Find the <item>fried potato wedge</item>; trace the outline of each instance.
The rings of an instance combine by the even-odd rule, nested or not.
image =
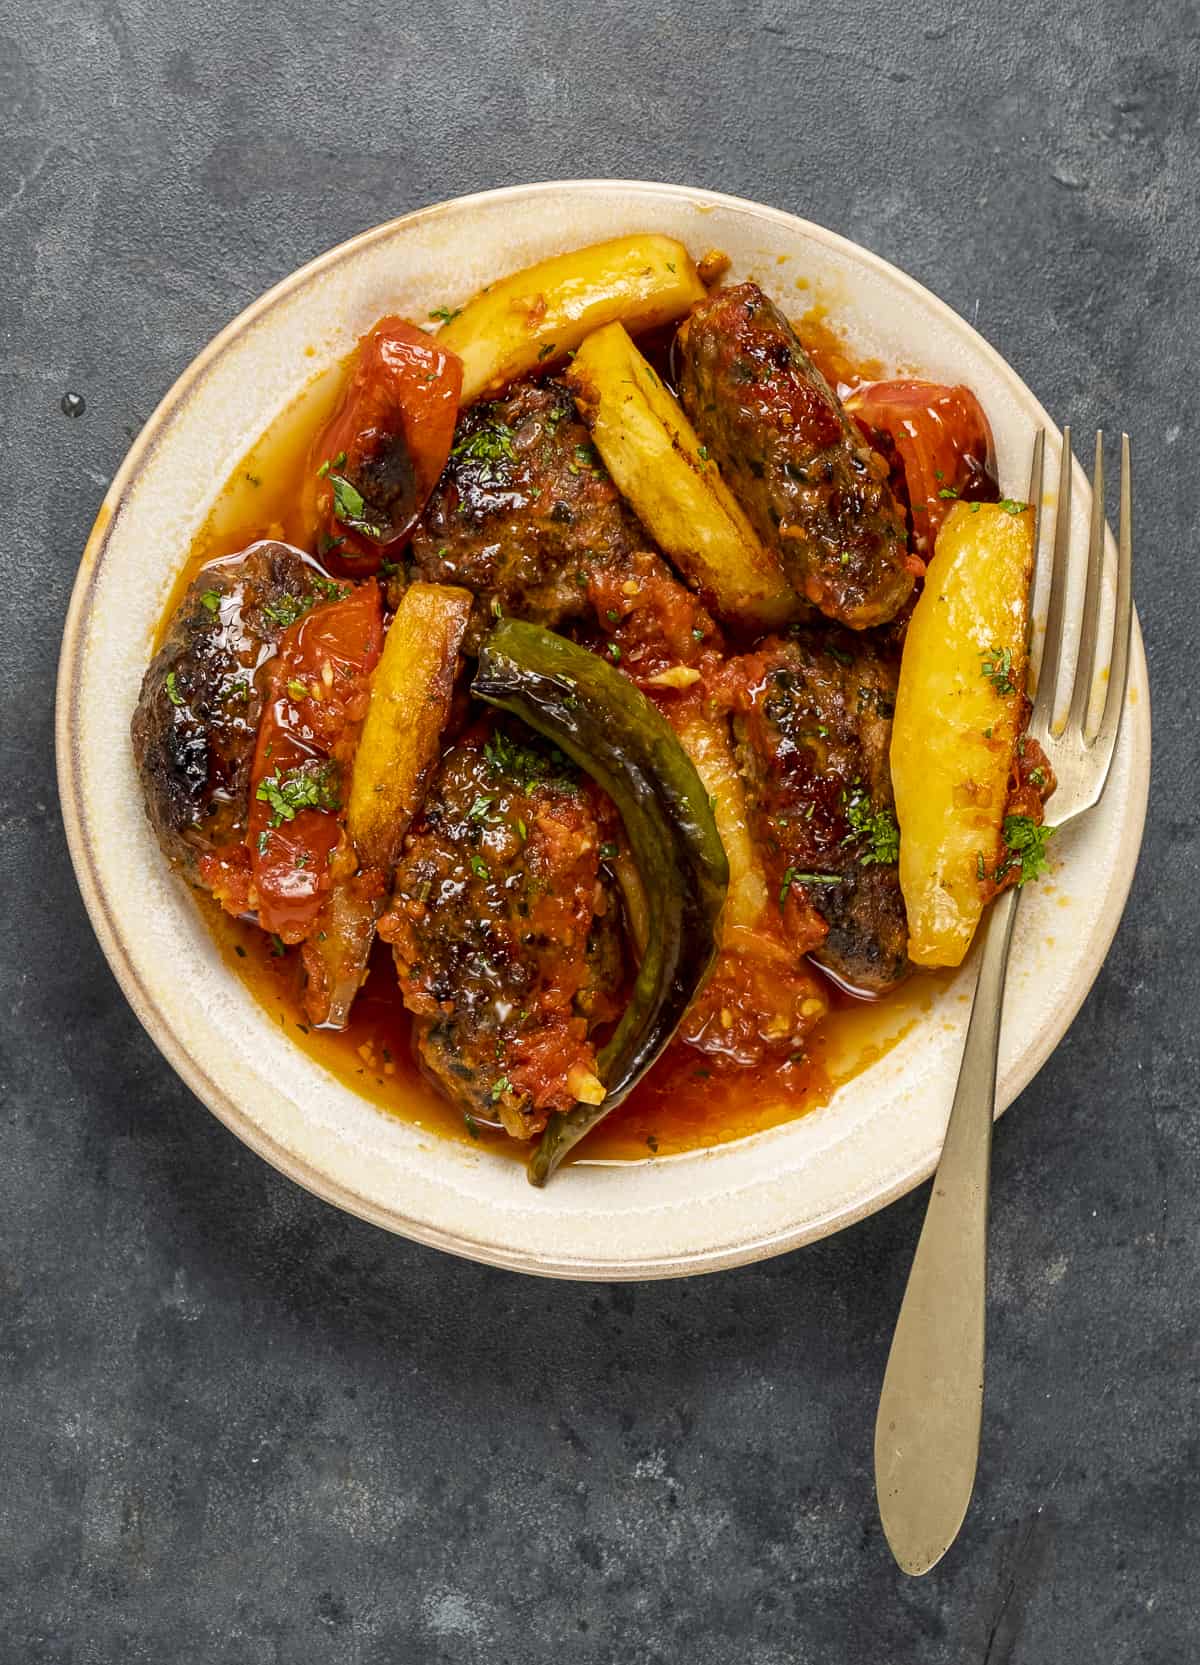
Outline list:
[[[305,1009],[312,1024],[344,1030],[352,1004],[365,976],[377,921],[384,908],[401,842],[423,798],[428,779],[439,758],[455,682],[460,647],[472,604],[469,592],[453,587],[416,583],[407,590],[393,620],[373,676],[369,706],[353,764],[346,822],[349,843],[335,857],[333,888],[301,953],[306,976]]]
[[[736,764],[727,725],[693,710],[672,716],[672,725],[713,803],[713,814],[729,865],[729,882],[722,922],[724,942],[733,931],[754,929],[765,911],[769,893],[759,855],[750,833],[743,781]]]
[[[706,294],[687,249],[677,240],[657,234],[640,234],[594,244],[542,262],[487,286],[437,333],[437,344],[460,357],[463,365],[462,404],[497,392],[515,378],[561,359],[593,331],[618,319],[635,330],[663,325],[681,316]]]
[[[1024,717],[1030,586],[1033,562],[1033,514],[1028,506],[1017,514],[998,504],[956,504],[941,529],[922,593],[909,623],[899,677],[890,758],[900,836],[899,875],[908,917],[910,959],[922,967],[958,966],[971,943],[984,903],[995,887],[986,880],[999,847],[1014,756]]]
[[[471,608],[471,593],[458,588],[416,582],[407,589],[393,619],[372,682],[370,702],[355,757],[347,813],[347,830],[363,866],[390,872],[406,830],[421,801],[429,774],[439,756],[452,694],[460,647]]]
[[[764,548],[681,408],[619,322],[590,334],[577,352],[566,377],[608,472],[656,542],[720,616],[764,628],[776,626],[795,614],[799,606],[775,556]]]

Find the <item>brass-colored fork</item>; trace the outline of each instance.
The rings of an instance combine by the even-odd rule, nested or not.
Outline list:
[[[891,1550],[902,1570],[917,1576],[934,1567],[958,1535],[973,1491],[981,1435],[984,1373],[988,1176],[1004,983],[1020,889],[1010,889],[995,900],[984,929],[979,973],[960,1071],[939,1165],[890,1350],[875,1428],[875,1473],[880,1516]],[[1064,430],[1045,636],[1030,733],[1045,749],[1058,780],[1046,811],[1047,824],[1059,828],[1096,805],[1105,790],[1125,708],[1132,622],[1130,445],[1122,435],[1118,553],[1107,689],[1098,723],[1092,724],[1093,691],[1098,673],[1106,551],[1102,434],[1097,433],[1090,535],[1086,557],[1071,535],[1072,454],[1069,428]],[[1029,494],[1035,510],[1035,547],[1038,551],[1045,434],[1039,430],[1034,447]],[[1078,563],[1087,560],[1082,609],[1076,622],[1068,618],[1068,596],[1079,587]],[[1058,692],[1076,635],[1078,644],[1070,687]],[[1066,718],[1057,717],[1069,695]]]

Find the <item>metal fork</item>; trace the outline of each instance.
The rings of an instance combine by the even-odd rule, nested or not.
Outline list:
[[[881,1522],[896,1561],[906,1573],[923,1575],[941,1559],[958,1534],[973,1491],[981,1435],[984,1373],[988,1177],[1004,984],[1020,889],[1012,888],[995,899],[984,932],[978,980],[945,1140],[886,1367],[875,1431],[875,1475]],[[1047,619],[1038,686],[1029,732],[1044,748],[1058,778],[1045,821],[1057,829],[1097,804],[1107,782],[1125,708],[1132,620],[1131,559],[1131,475],[1129,435],[1122,435],[1118,554],[1108,684],[1099,723],[1090,723],[1103,608],[1106,536],[1102,434],[1097,434],[1085,586],[1067,715],[1059,722],[1058,686],[1074,632],[1066,611],[1082,554],[1071,538],[1072,457],[1069,428],[1064,428]],[[1029,493],[1035,512],[1034,548],[1039,544],[1045,434],[1039,430],[1034,447]]]

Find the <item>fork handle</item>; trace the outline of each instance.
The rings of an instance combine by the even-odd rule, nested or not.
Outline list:
[[[957,1536],[972,1494],[980,1444],[984,1373],[988,1177],[1004,981],[1019,893],[1014,887],[997,898],[990,912],[958,1082],[941,1155],[887,1363],[875,1429],[875,1475],[880,1516],[892,1552],[903,1571],[919,1576],[937,1563]]]

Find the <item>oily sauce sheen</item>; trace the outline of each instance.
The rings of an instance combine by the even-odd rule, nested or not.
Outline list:
[[[757,1067],[727,1065],[676,1040],[631,1095],[583,1142],[577,1161],[628,1161],[703,1149],[778,1125],[825,1103],[838,1086],[883,1055],[928,1011],[943,979],[926,977],[911,980],[885,1001],[865,1002],[830,984],[830,1012],[798,1057]],[[304,1015],[299,951],[284,949],[250,921],[232,919],[204,894],[196,898],[225,957],[262,1006],[315,1061],[379,1107],[435,1134],[525,1159],[529,1146],[506,1137],[499,1125],[465,1117],[424,1080],[414,1058],[411,1018],[401,1003],[390,949],[376,942],[368,976],[352,1007],[348,1027],[340,1033],[313,1029]],[[164,628],[200,566],[267,536],[300,544],[308,444],[314,432],[327,420],[344,382],[345,368],[339,365],[317,377],[235,468],[194,542],[164,618]],[[855,364],[815,308],[798,329],[805,346],[833,386],[845,390],[878,373],[876,365]]]

